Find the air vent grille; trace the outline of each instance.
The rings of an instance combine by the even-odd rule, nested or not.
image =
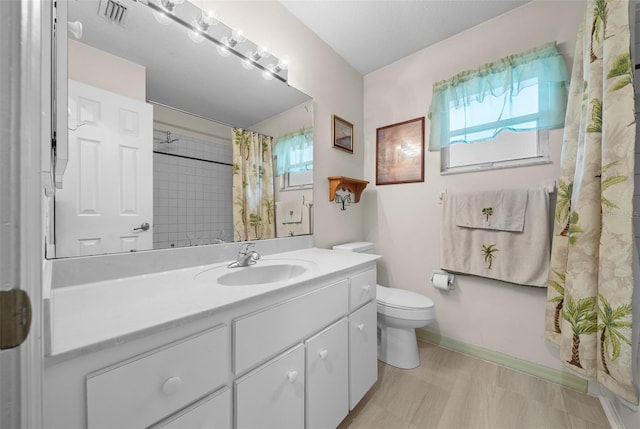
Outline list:
[[[127,6],[126,6],[119,2],[114,0],[102,0],[100,3],[99,15],[110,21],[119,25],[124,25],[127,11]]]

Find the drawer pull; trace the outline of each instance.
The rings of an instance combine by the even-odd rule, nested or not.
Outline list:
[[[172,395],[178,392],[182,383],[182,381],[180,377],[175,376],[168,379],[163,383],[162,388],[163,393],[167,395],[168,396]]]
[[[287,378],[289,382],[289,383],[293,383],[296,381],[298,374],[298,372],[294,370],[292,371],[291,371],[287,374]]]
[[[365,326],[364,323],[361,323],[357,325],[357,329],[360,331],[363,331]]]
[[[371,289],[371,285],[367,285],[363,286],[363,288],[364,292],[369,293],[370,289]]]
[[[327,356],[328,355],[328,351],[326,349],[322,349],[319,353],[320,358],[324,360]]]

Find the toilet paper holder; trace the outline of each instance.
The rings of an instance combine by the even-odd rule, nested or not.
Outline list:
[[[445,271],[441,270],[432,270],[431,279],[432,284],[434,288],[442,290],[452,290],[454,287],[454,275]]]

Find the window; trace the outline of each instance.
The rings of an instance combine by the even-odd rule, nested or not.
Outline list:
[[[446,81],[439,82],[434,85],[430,117],[431,121],[430,150],[441,150],[441,172],[450,173],[548,162],[548,130],[563,127],[566,107],[568,76],[564,62],[553,42],[520,54],[513,55],[475,70],[462,72]]]
[[[313,137],[311,128],[308,128],[277,138],[275,144],[274,155],[276,159],[276,174],[280,179],[280,186],[281,190],[306,188],[313,186]]]

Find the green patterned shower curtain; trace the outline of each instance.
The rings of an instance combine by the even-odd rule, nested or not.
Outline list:
[[[597,378],[598,382],[620,397],[633,404],[638,404],[638,393],[633,380],[632,371],[634,357],[632,337],[632,297],[634,282],[632,267],[633,257],[632,200],[634,188],[634,150],[636,126],[634,107],[634,88],[630,53],[629,0],[589,0],[584,22],[578,34],[566,117],[553,237],[546,317],[546,337],[560,346],[560,357],[565,364],[584,376]]]
[[[275,237],[274,217],[274,193],[272,148],[273,138],[251,131],[240,129],[232,129],[233,147],[233,212],[234,240],[239,241],[273,238]]]

